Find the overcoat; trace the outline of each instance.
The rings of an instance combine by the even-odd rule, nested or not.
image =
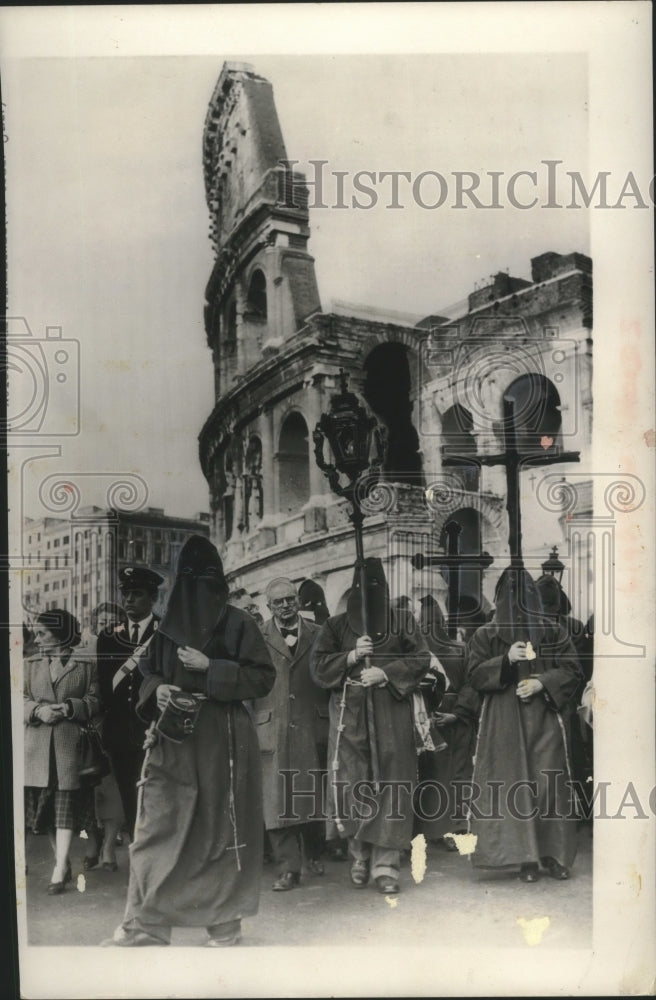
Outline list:
[[[79,722],[84,722],[98,715],[100,708],[96,666],[94,660],[73,650],[62,674],[54,684],[51,679],[48,658],[40,655],[26,659],[24,666],[24,721],[25,785],[43,788],[49,785],[51,744],[54,748],[59,790],[74,790],[80,787],[78,772],[78,756]],[[71,720],[63,719],[53,725],[31,720],[32,713],[38,705],[60,703],[68,699],[72,702],[74,715]]]
[[[309,818],[323,818],[322,781],[319,772],[327,739],[329,693],[315,685],[310,674],[310,654],[313,641],[320,630],[317,625],[299,618],[298,643],[292,653],[272,618],[261,629],[269,654],[276,670],[276,681],[269,695],[250,703],[259,743],[262,763],[265,829],[276,829],[306,822]],[[292,790],[316,791],[316,796],[295,795],[292,802],[290,797]],[[300,773],[282,775],[280,771]],[[322,741],[324,745],[323,755],[320,749]]]

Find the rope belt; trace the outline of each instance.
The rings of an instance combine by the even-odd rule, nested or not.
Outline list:
[[[343,686],[341,699],[339,703],[340,709],[335,745],[334,756],[331,763],[333,794],[333,802],[335,814],[335,824],[340,834],[345,834],[345,828],[339,815],[337,787],[337,779],[339,767],[339,750],[342,734],[345,728],[343,720],[346,706],[346,693],[349,686],[367,688],[367,725],[372,755],[372,764],[374,791],[379,791],[378,755],[373,726],[373,706],[371,702],[371,687],[358,680],[347,678]]]

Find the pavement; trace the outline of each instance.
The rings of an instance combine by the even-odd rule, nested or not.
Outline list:
[[[476,873],[468,857],[447,851],[441,844],[428,843],[424,878],[416,882],[407,858],[400,874],[400,894],[383,897],[372,884],[361,890],[350,886],[348,863],[325,860],[325,876],[303,874],[300,887],[284,893],[270,891],[277,872],[271,864],[264,864],[259,913],[242,921],[242,947],[339,945],[418,946],[462,947],[479,942],[488,947],[536,943],[530,935],[541,937],[541,947],[588,949],[592,947],[592,828],[580,826],[578,854],[569,881],[562,882],[543,876],[536,884],[523,884],[511,873]],[[99,868],[82,874],[82,860],[86,852],[86,840],[75,838],[71,857],[75,878],[62,895],[51,897],[46,892],[52,869],[52,852],[46,837],[29,835],[26,843],[28,944],[35,946],[95,946],[111,935],[122,919],[128,879],[128,847],[117,848],[118,871],[112,874]],[[204,943],[206,933],[200,928],[174,929],[171,945],[187,947]]]

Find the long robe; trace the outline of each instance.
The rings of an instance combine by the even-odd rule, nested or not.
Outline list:
[[[559,628],[548,628],[535,660],[517,662],[517,677],[538,676],[545,688],[525,704],[518,698],[507,655],[509,644],[498,634],[496,624],[490,623],[477,630],[469,647],[469,682],[483,697],[475,759],[473,782],[478,795],[472,804],[471,831],[478,837],[472,860],[475,867],[501,868],[539,862],[542,857],[550,856],[566,867],[572,866],[576,851],[576,808],[572,789],[566,723],[580,678],[580,669],[575,651],[565,631]],[[517,784],[522,782],[535,782],[535,787]],[[500,788],[494,788],[493,782],[502,782]]]
[[[158,631],[140,668],[145,677],[140,692],[140,711],[154,713],[155,688],[163,682],[206,695],[193,735],[180,745],[160,737],[148,756],[142,802],[130,855],[130,877],[124,927],[134,918],[146,925],[208,927],[258,912],[262,849],[262,801],[260,753],[253,723],[241,701],[265,696],[273,685],[276,674],[257,626],[247,614],[228,605],[204,651],[211,661],[206,674],[187,670],[171,652],[172,641]]]
[[[429,839],[436,840],[448,833],[462,831],[466,823],[460,804],[462,800],[455,783],[471,782],[477,721],[480,710],[480,697],[467,681],[466,647],[463,643],[439,639],[428,633],[426,637],[431,652],[438,658],[448,678],[449,686],[441,699],[438,712],[456,715],[456,721],[439,729],[447,745],[441,753],[421,753],[419,760],[420,793],[416,799],[417,832],[422,833]]]
[[[328,752],[329,783],[328,814],[333,818],[339,816],[344,828],[337,833],[385,848],[401,850],[411,845],[413,823],[412,798],[417,776],[417,760],[410,695],[416,691],[430,664],[430,655],[424,639],[407,612],[392,612],[392,628],[386,640],[376,646],[371,662],[385,671],[389,681],[388,686],[368,688],[345,683],[348,678],[357,679],[364,664],[347,667],[347,654],[355,648],[358,635],[350,626],[347,613],[327,619],[314,643],[311,658],[311,672],[318,685],[331,690],[329,710],[330,724]],[[381,787],[377,794],[364,786],[373,777],[367,711],[368,693],[372,705]],[[329,823],[328,836],[335,835],[333,825]],[[337,772],[332,766],[336,758],[338,763]],[[343,713],[341,704],[343,693],[345,702]]]

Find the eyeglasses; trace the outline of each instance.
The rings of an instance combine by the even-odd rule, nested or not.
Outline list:
[[[286,604],[293,605],[297,603],[298,599],[296,595],[291,595],[291,596],[272,599],[269,602],[270,606],[274,608],[281,608]]]

